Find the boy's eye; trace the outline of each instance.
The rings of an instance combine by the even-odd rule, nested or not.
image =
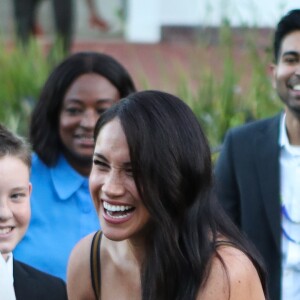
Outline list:
[[[11,196],[12,199],[15,200],[19,200],[27,196],[26,195],[25,193],[13,193]]]

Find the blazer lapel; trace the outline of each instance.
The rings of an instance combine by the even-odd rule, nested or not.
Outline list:
[[[279,137],[280,115],[270,119],[270,121],[257,137],[256,146],[257,155],[256,156],[256,164],[262,197],[267,217],[275,242],[279,250],[281,249],[281,213],[279,193],[280,193],[279,180],[279,158],[280,152],[278,141]]]
[[[15,288],[16,299],[21,300],[29,300],[27,299],[33,300],[38,299],[36,293],[36,288],[33,281],[26,270],[19,262],[14,260],[13,263],[14,289]]]

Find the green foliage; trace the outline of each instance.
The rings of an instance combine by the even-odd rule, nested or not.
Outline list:
[[[236,61],[234,50],[233,34],[228,22],[225,20],[223,25],[220,29],[220,42],[218,54],[218,61],[221,61],[221,66],[218,66],[218,71],[211,66],[206,64],[196,75],[197,86],[196,91],[192,94],[191,89],[185,79],[180,82],[177,89],[177,94],[188,103],[195,113],[203,127],[210,143],[213,153],[217,153],[219,150],[226,132],[229,128],[237,126],[253,120],[270,116],[278,112],[282,109],[282,105],[278,99],[272,86],[270,78],[266,71],[268,65],[272,60],[268,51],[258,52],[256,41],[258,37],[255,28],[247,31],[244,59]]]
[[[61,58],[61,51],[53,49],[51,52],[51,57],[44,54],[42,47],[32,40],[27,47],[17,46],[9,46],[4,44],[4,42],[0,43],[0,122],[4,124],[10,129],[23,135],[27,135],[29,117],[41,89],[54,63]]]

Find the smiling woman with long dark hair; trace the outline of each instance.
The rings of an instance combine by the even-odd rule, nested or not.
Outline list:
[[[90,177],[90,190],[102,226],[102,230],[83,239],[74,249],[69,262],[67,287],[69,299],[102,299],[182,300],[205,299],[258,300],[267,298],[265,272],[259,257],[251,246],[224,214],[214,196],[210,149],[205,136],[193,112],[183,101],[172,95],[157,91],[146,91],[130,95],[106,111],[100,118],[95,127],[95,146],[92,171]]]

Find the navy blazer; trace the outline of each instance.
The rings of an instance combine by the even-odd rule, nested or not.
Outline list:
[[[221,153],[216,165],[215,173],[218,197],[222,205],[234,222],[252,241],[263,257],[268,271],[268,287],[271,300],[279,300],[281,288],[281,221],[279,163],[280,150],[279,143],[280,114],[271,118],[253,122],[231,130],[227,133]]]
[[[14,287],[16,296],[16,300],[66,300],[67,298],[66,287],[65,282],[61,279],[45,273],[38,270],[16,260],[13,260],[13,265]]]

